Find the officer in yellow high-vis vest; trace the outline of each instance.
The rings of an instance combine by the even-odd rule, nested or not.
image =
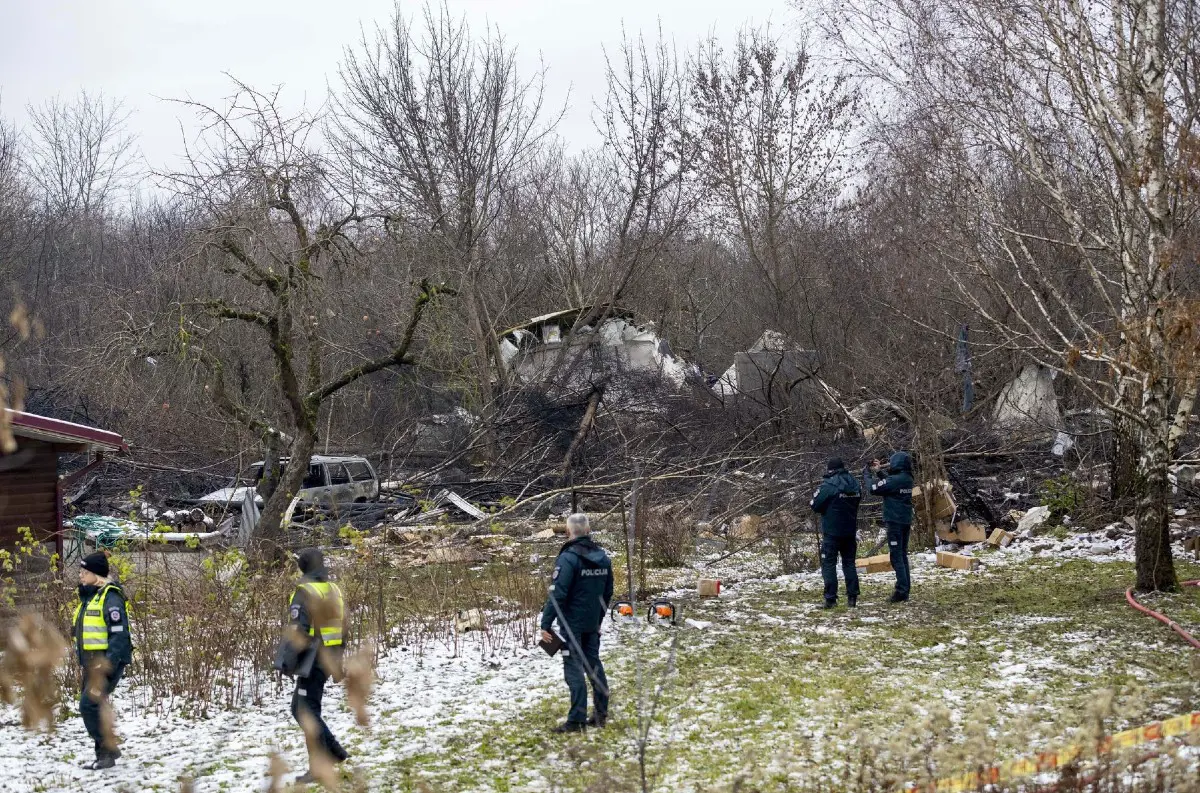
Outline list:
[[[291,713],[301,725],[301,713],[306,712],[314,719],[319,743],[333,761],[339,763],[347,759],[348,754],[330,731],[320,712],[324,687],[329,676],[340,680],[343,646],[344,614],[344,599],[337,585],[329,581],[321,552],[317,549],[305,549],[298,554],[297,563],[303,576],[289,600],[289,620],[299,641],[284,641],[275,665],[282,673],[296,676],[296,687],[292,698]],[[296,780],[300,785],[316,781],[310,770]]]
[[[73,631],[78,657],[82,670],[81,695],[79,709],[88,733],[94,744],[96,760],[86,767],[95,770],[112,768],[121,754],[110,735],[107,747],[101,728],[100,718],[101,700],[88,691],[89,670],[99,663],[105,670],[102,682],[105,697],[111,695],[132,658],[132,645],[124,592],[120,586],[109,579],[109,565],[107,556],[102,551],[85,556],[81,563],[78,592],[80,600],[73,615]]]

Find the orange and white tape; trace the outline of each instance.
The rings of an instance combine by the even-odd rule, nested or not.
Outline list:
[[[1092,745],[1072,745],[1057,751],[1048,751],[956,776],[940,779],[927,785],[909,785],[908,791],[925,791],[929,793],[966,793],[1016,778],[1052,771],[1067,766],[1082,757],[1103,754],[1119,749],[1128,748],[1200,730],[1200,712],[1194,712],[1123,731],[1107,737]]]

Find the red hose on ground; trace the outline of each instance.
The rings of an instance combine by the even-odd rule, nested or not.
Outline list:
[[[1200,649],[1200,642],[1182,627],[1159,612],[1150,609],[1140,604],[1133,594],[1133,589],[1129,588],[1126,594],[1127,601],[1135,609],[1156,619],[1169,627],[1183,638],[1196,649]],[[1200,587],[1200,580],[1183,581],[1180,586],[1195,586]]]

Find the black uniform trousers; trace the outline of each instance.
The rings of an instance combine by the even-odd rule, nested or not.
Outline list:
[[[301,712],[307,712],[315,721],[318,743],[335,761],[340,762],[347,758],[348,754],[333,735],[322,717],[322,705],[323,691],[328,675],[319,663],[315,663],[309,676],[297,679],[291,706],[292,715],[302,727]]]
[[[886,535],[889,549],[889,558],[896,575],[895,595],[906,599],[910,596],[911,584],[910,567],[908,553],[908,547],[911,530],[911,526],[893,522],[885,522]]]
[[[588,688],[587,683],[588,674],[587,669],[591,668],[594,709],[597,719],[601,721],[607,719],[609,703],[609,690],[604,668],[599,656],[600,644],[600,632],[589,632],[576,635],[583,654],[582,659],[569,638],[563,648],[564,676],[570,691],[571,707],[567,718],[569,722],[583,723],[587,721]]]
[[[108,753],[103,746],[103,738],[100,715],[101,709],[101,698],[93,698],[88,689],[88,680],[89,674],[87,669],[83,669],[81,677],[81,693],[79,705],[79,710],[89,737],[93,740],[97,757],[101,757]],[[104,694],[107,698],[113,693],[123,674],[124,667],[120,666],[107,673],[104,685]]]
[[[838,593],[837,564],[839,556],[846,586],[848,600],[856,600],[859,594],[859,580],[856,565],[857,539],[854,533],[846,536],[833,536],[823,535],[821,543],[821,569],[824,582],[824,598],[826,602],[836,602]]]

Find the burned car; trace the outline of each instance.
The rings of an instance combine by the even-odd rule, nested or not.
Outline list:
[[[311,459],[308,471],[301,485],[299,494],[301,503],[320,504],[362,503],[377,500],[381,491],[378,477],[370,462],[363,457],[314,455]],[[247,484],[238,484],[215,491],[199,498],[201,504],[225,506],[236,506],[241,504],[248,492],[256,490],[264,472],[264,462],[258,461],[250,467]],[[281,458],[280,463],[281,476],[288,463],[288,458]],[[255,492],[255,504],[262,506],[262,497]]]

